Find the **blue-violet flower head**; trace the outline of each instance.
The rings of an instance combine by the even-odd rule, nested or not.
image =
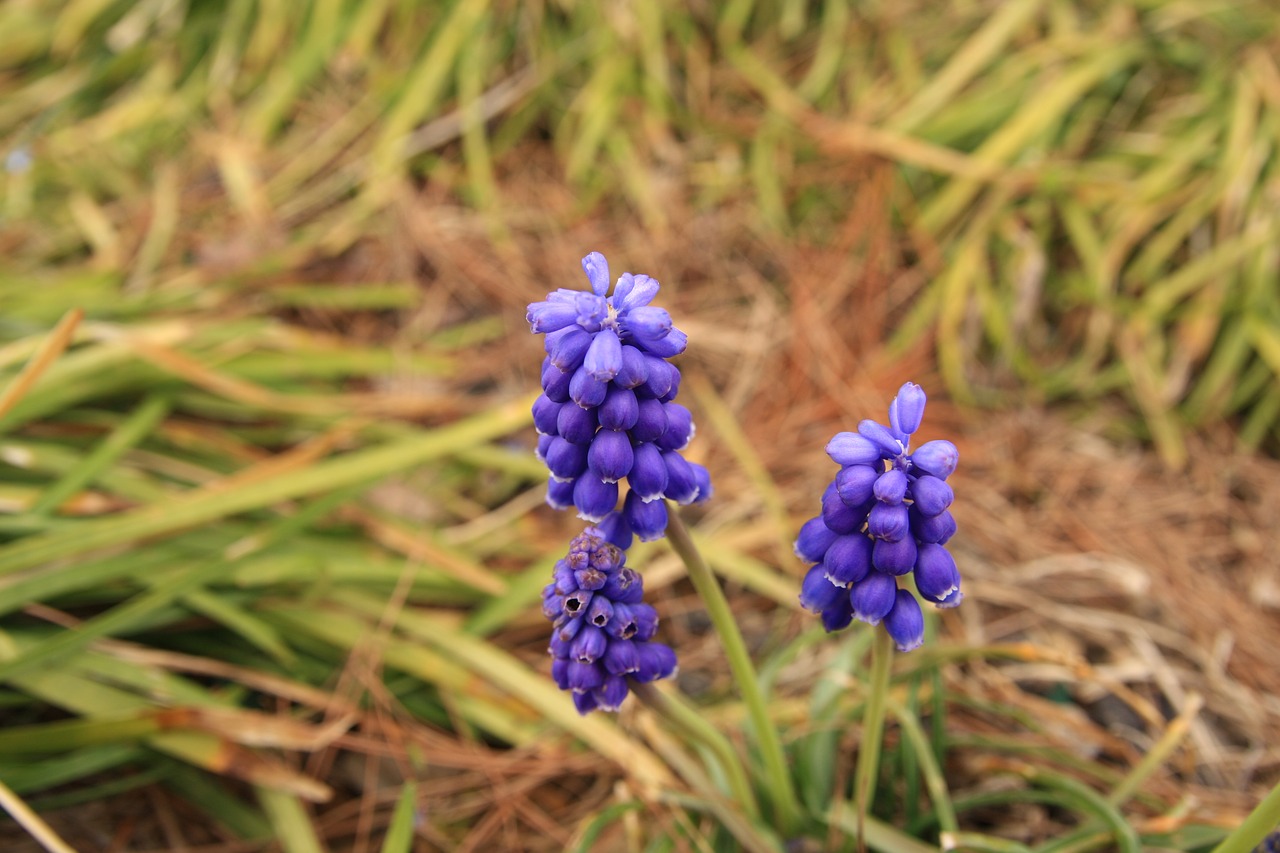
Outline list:
[[[546,501],[555,508],[576,507],[579,517],[605,528],[612,542],[630,542],[633,535],[647,541],[664,535],[668,516],[661,497],[682,504],[705,501],[712,493],[707,469],[680,456],[695,432],[690,410],[675,401],[681,379],[679,370],[666,360],[685,351],[688,336],[674,326],[667,310],[651,305],[660,283],[646,275],[623,273],[610,294],[610,269],[603,255],[594,251],[581,261],[591,290],[556,289],[542,301],[530,304],[526,315],[532,332],[545,335],[541,381],[543,392],[533,405],[534,425],[540,435],[537,454],[551,472]],[[629,491],[620,511],[618,483],[625,480]]]
[[[658,625],[656,610],[641,601],[644,586],[640,575],[625,565],[625,550],[612,541],[610,531],[590,526],[571,542],[567,556],[556,564],[552,581],[542,590],[542,612],[553,624],[549,652],[553,658],[552,675],[560,689],[572,691],[575,707],[584,715],[595,709],[616,711],[628,695],[630,681],[648,682],[675,674],[677,657],[669,647],[652,639]]]
[[[912,439],[921,426],[927,398],[920,386],[906,382],[890,405],[888,426],[867,419],[858,424],[857,432],[840,432],[826,445],[827,454],[842,467],[823,495],[821,513],[805,522],[795,544],[796,554],[812,565],[805,577],[800,596],[802,607],[819,614],[828,631],[840,629],[855,619],[874,625],[882,622],[900,650],[910,651],[923,643],[924,617],[916,597],[896,584],[898,578],[912,573],[920,598],[940,608],[955,607],[962,600],[960,573],[945,545],[957,530],[950,508],[955,494],[946,480],[955,470],[960,456],[953,442],[932,440],[913,450]]]

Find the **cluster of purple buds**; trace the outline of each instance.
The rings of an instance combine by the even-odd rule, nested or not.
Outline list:
[[[548,652],[553,656],[552,675],[560,689],[572,691],[576,709],[584,715],[595,709],[617,711],[629,693],[629,679],[644,683],[671,676],[676,670],[676,655],[670,647],[652,640],[659,621],[655,609],[642,602],[643,585],[641,576],[625,565],[625,551],[608,541],[606,532],[590,526],[571,542],[567,556],[556,564],[552,583],[543,588],[543,612],[554,625]]]
[[[962,598],[958,568],[945,545],[957,529],[949,508],[955,495],[946,481],[958,464],[958,449],[948,440],[929,441],[912,452],[910,439],[920,426],[927,398],[919,385],[905,383],[889,407],[889,427],[871,420],[861,421],[857,433],[839,432],[825,450],[842,468],[822,497],[822,514],[804,523],[794,549],[802,559],[815,564],[804,578],[800,600],[805,609],[819,613],[828,632],[844,628],[855,618],[873,625],[883,622],[900,650],[910,651],[923,643],[924,619],[918,600],[908,590],[899,588],[896,579],[913,572],[916,589],[924,599],[942,608],[957,606]]]
[[[660,283],[646,275],[622,274],[611,297],[609,267],[603,255],[595,251],[581,260],[592,291],[558,289],[528,307],[527,316],[532,332],[545,335],[545,357],[541,373],[542,393],[533,405],[534,424],[539,434],[538,454],[551,472],[546,501],[557,510],[575,506],[580,517],[595,524],[607,521],[611,541],[625,549],[633,533],[645,542],[662,537],[668,524],[665,498],[684,504],[707,499],[712,489],[706,468],[685,460],[680,453],[695,433],[690,411],[674,401],[681,379],[679,370],[666,360],[685,351],[687,336],[673,325],[667,310],[650,306]],[[619,482],[625,479],[629,487],[620,514],[614,515],[619,499]]]

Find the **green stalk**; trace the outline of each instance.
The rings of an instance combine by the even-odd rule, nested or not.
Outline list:
[[[872,646],[872,663],[871,678],[862,727],[862,738],[857,758],[854,795],[857,818],[857,830],[859,849],[865,849],[866,840],[864,834],[866,815],[870,812],[874,797],[884,726],[893,652],[893,640],[886,630],[876,630]]]
[[[666,535],[675,551],[685,564],[691,581],[703,602],[724,649],[732,673],[742,695],[756,740],[761,750],[768,784],[784,836],[790,836],[799,825],[800,811],[780,738],[769,715],[765,700],[744,640],[722,589],[694,543],[675,508],[671,506]]]
[[[1249,853],[1273,830],[1280,824],[1280,784],[1278,784],[1250,814],[1241,825],[1217,846],[1211,853]]]
[[[740,759],[727,738],[704,718],[677,696],[664,693],[651,683],[632,683],[632,692],[644,703],[679,730],[705,746],[716,756],[724,771],[736,802],[750,820],[756,821],[759,817],[759,807]]]

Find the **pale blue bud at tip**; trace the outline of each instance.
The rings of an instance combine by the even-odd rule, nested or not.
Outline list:
[[[608,293],[610,283],[609,266],[607,260],[601,252],[591,252],[582,259],[581,265],[589,281],[593,292],[596,296],[603,297]]]
[[[926,406],[926,396],[921,386],[908,382],[900,388],[890,407],[890,418],[891,426],[896,430],[906,436],[912,435],[919,429]]]

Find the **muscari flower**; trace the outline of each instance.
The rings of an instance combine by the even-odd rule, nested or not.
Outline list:
[[[560,689],[572,691],[574,704],[583,716],[595,709],[617,711],[629,693],[629,681],[649,682],[675,674],[677,657],[670,647],[652,640],[659,621],[655,609],[642,602],[643,586],[641,575],[625,566],[625,551],[609,541],[605,530],[589,527],[571,542],[568,554],[556,564],[552,582],[543,589],[543,613],[554,623],[549,649],[553,677]]]
[[[952,442],[929,441],[913,451],[910,437],[919,429],[927,399],[920,386],[906,382],[890,405],[888,427],[871,420],[861,421],[856,432],[841,432],[832,439],[825,450],[842,468],[823,495],[821,513],[804,524],[794,547],[798,556],[813,564],[803,580],[800,601],[805,608],[820,615],[828,632],[846,627],[855,618],[873,625],[883,623],[901,651],[910,651],[923,643],[923,614],[915,595],[898,587],[897,578],[913,573],[917,591],[926,601],[944,609],[961,603],[960,574],[945,545],[957,529],[949,508],[955,495],[946,481],[956,468],[959,453]]]
[[[609,267],[603,255],[595,251],[581,260],[591,287],[590,292],[560,288],[528,306],[527,318],[532,332],[545,335],[545,354],[541,374],[542,393],[533,405],[534,424],[539,434],[537,453],[551,471],[546,501],[558,510],[574,506],[582,519],[604,526],[611,541],[625,550],[634,534],[644,542],[662,537],[668,521],[664,497],[682,504],[705,500],[712,493],[709,475],[703,466],[686,461],[680,454],[695,432],[690,411],[675,401],[681,378],[680,371],[666,360],[685,351],[687,335],[673,326],[668,311],[650,305],[660,284],[649,276],[623,273],[609,297]],[[617,511],[620,480],[629,486],[621,511]]]

